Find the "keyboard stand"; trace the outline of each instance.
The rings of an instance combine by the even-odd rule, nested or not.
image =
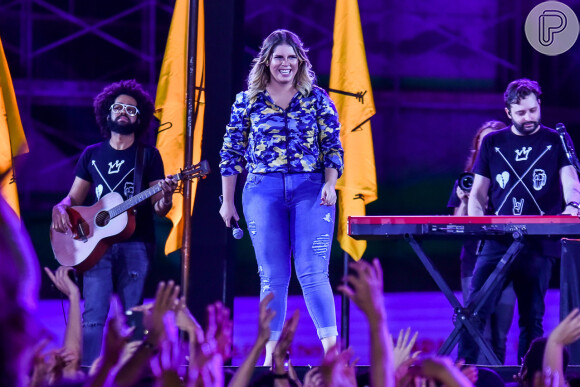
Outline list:
[[[486,301],[491,291],[502,285],[509,268],[524,245],[523,239],[524,235],[519,231],[515,231],[512,235],[514,240],[494,270],[490,275],[480,290],[473,295],[471,303],[464,307],[459,301],[451,289],[425,253],[417,240],[412,235],[407,234],[405,238],[421,261],[428,272],[454,309],[454,329],[442,345],[438,352],[439,355],[449,355],[459,340],[463,330],[467,330],[476,342],[485,358],[486,358],[490,365],[501,365],[501,363],[477,327],[478,313]]]

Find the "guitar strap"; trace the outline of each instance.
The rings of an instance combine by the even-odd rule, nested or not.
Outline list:
[[[143,173],[145,161],[144,154],[144,146],[140,142],[137,146],[135,161],[134,176],[134,195],[140,193],[142,188]]]

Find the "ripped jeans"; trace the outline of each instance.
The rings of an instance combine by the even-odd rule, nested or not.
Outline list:
[[[278,340],[280,336],[285,319],[287,305],[288,287],[291,275],[291,259],[293,255],[297,277],[301,285],[307,307],[320,339],[338,335],[333,294],[328,277],[328,268],[334,228],[335,214],[335,207],[321,205],[321,194],[324,183],[323,172],[318,173],[277,173],[255,174],[249,173],[243,191],[243,209],[256,256],[261,283],[260,292],[260,300],[272,291],[275,297],[268,307],[277,312],[271,323],[271,333],[270,340]]]
[[[89,366],[101,353],[101,348],[103,337],[103,329],[109,312],[110,300],[114,291],[118,294],[124,311],[142,303],[142,295],[149,264],[149,252],[153,251],[152,244],[134,241],[117,243],[110,247],[95,266],[83,274],[83,295],[85,300],[82,325],[83,331],[83,351],[82,366]]]

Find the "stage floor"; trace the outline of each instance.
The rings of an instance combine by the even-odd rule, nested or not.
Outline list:
[[[400,329],[410,328],[420,333],[415,348],[425,354],[435,353],[453,329],[452,318],[452,309],[441,292],[419,292],[415,293],[385,293],[385,304],[387,309],[389,328],[393,335],[397,336]],[[299,296],[290,296],[288,302],[288,311],[300,310],[300,321],[291,352],[292,361],[296,366],[318,365],[322,357],[322,348],[316,334],[315,328],[308,314],[303,298]],[[256,337],[259,301],[257,297],[237,297],[234,302],[234,345],[232,366],[240,365]],[[359,365],[369,365],[369,340],[367,324],[360,310],[351,303],[350,324],[350,345],[353,349],[356,357],[360,358]],[[39,305],[39,317],[46,328],[54,334],[56,343],[62,343],[65,325],[63,311],[68,308],[59,300],[42,300]],[[544,329],[547,334],[556,326],[559,320],[559,289],[550,289],[546,297],[546,312],[544,320]],[[506,365],[517,365],[517,343],[519,331],[517,324],[517,308],[508,337]],[[337,318],[340,327],[340,297],[338,295],[335,299]],[[455,350],[451,356],[455,357]]]

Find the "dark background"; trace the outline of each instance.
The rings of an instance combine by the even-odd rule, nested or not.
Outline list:
[[[538,80],[543,88],[542,107],[543,121],[548,127],[564,121],[572,137],[577,140],[580,121],[578,113],[580,72],[578,42],[566,53],[551,58],[533,50],[523,34],[526,16],[539,1],[511,0],[483,0],[475,2],[456,0],[411,1],[359,0],[359,7],[377,114],[371,119],[376,159],[379,199],[367,206],[367,214],[449,214],[446,204],[454,181],[462,170],[473,134],[482,122],[492,119],[508,122],[503,110],[502,94],[508,82],[521,76]],[[22,219],[33,240],[41,265],[56,266],[48,239],[51,207],[67,193],[73,179],[73,167],[85,146],[100,140],[91,107],[93,97],[108,83],[134,77],[154,95],[174,3],[169,0],[0,0],[0,34],[10,67],[30,151],[16,161],[16,174],[21,202]],[[206,0],[207,103],[202,157],[209,160],[215,172],[199,184],[193,221],[191,290],[196,308],[222,296],[222,277],[224,261],[228,263],[227,289],[231,295],[258,295],[259,285],[257,268],[248,237],[234,242],[218,217],[220,184],[217,155],[235,93],[244,89],[250,62],[264,38],[274,29],[286,28],[296,32],[310,49],[310,57],[320,85],[328,88],[331,56],[335,1],[321,0],[272,2],[268,0]],[[385,291],[435,290],[435,285],[404,241],[378,242],[369,242],[365,258],[379,257],[385,269]],[[424,246],[453,288],[459,289],[459,241],[431,241]],[[163,255],[163,245],[169,229],[168,221],[158,220],[158,249],[146,296],[151,296],[157,280],[180,277],[180,254]],[[342,271],[342,252],[335,241],[331,262],[333,287],[338,284]],[[44,280],[42,297],[54,297]],[[579,1],[563,1],[576,11],[580,11]],[[299,293],[299,287],[293,279],[291,293]]]

